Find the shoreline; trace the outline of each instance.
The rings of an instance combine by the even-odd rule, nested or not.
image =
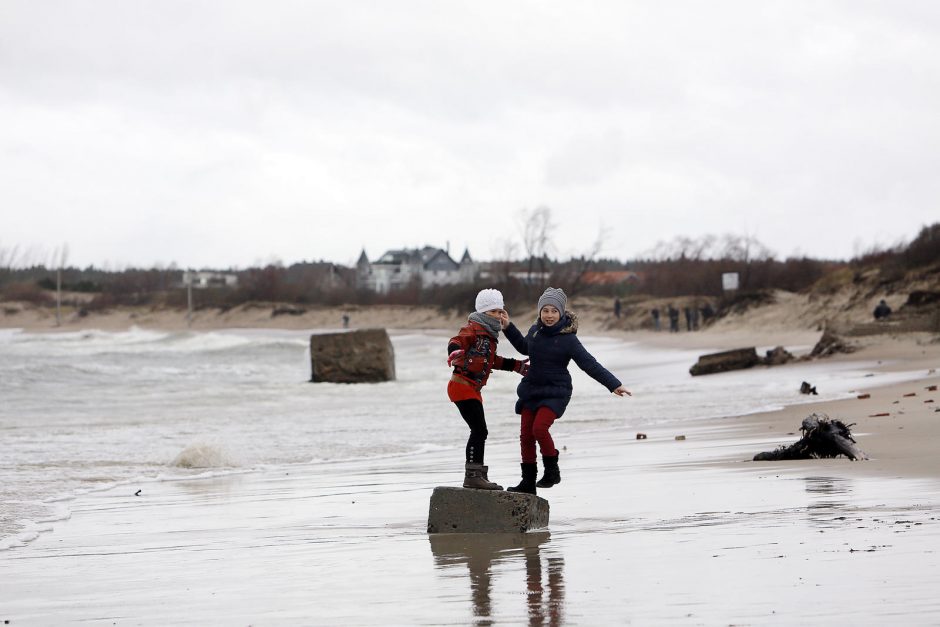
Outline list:
[[[645,440],[636,440],[634,430],[574,431],[564,435],[561,485],[538,493],[552,503],[550,528],[525,534],[426,534],[427,499],[435,485],[458,485],[461,478],[451,450],[257,468],[247,472],[125,483],[74,498],[70,516],[28,544],[1,552],[0,575],[7,583],[0,595],[0,618],[21,625],[79,622],[169,624],[466,624],[488,619],[495,623],[594,624],[722,624],[852,622],[886,624],[903,615],[905,624],[934,624],[940,616],[934,548],[940,540],[940,468],[931,447],[940,429],[940,396],[923,388],[940,383],[940,344],[914,337],[870,339],[859,352],[827,358],[833,361],[874,363],[873,373],[915,372],[918,378],[879,386],[877,373],[864,388],[870,397],[792,404],[778,410],[656,425]],[[844,458],[752,463],[753,454],[795,442],[802,417],[821,411],[848,423],[871,460],[852,462]],[[518,471],[518,444],[506,438],[486,447],[491,479],[512,486]],[[838,607],[804,603],[807,594],[839,597]],[[773,367],[781,385],[791,385],[784,366]]]

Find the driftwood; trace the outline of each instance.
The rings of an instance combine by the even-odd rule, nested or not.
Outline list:
[[[750,347],[703,355],[699,357],[697,363],[692,366],[689,371],[692,376],[696,376],[749,368],[762,362],[754,347]]]
[[[803,381],[800,388],[800,393],[810,395],[818,395],[816,387],[805,381]]]
[[[832,420],[825,414],[814,413],[803,420],[800,429],[803,435],[800,440],[790,446],[782,446],[771,452],[762,452],[754,456],[754,461],[769,461],[826,458],[833,458],[844,455],[851,460],[869,460],[868,455],[858,448],[850,430],[855,423],[847,425],[839,420]]]
[[[778,346],[773,349],[766,351],[766,357],[760,357],[754,347],[735,349],[711,354],[701,355],[696,363],[688,370],[692,376],[696,376],[749,368],[758,365],[772,366],[785,364],[794,360],[794,356],[782,346]]]
[[[827,327],[818,341],[810,353],[811,358],[827,357],[839,353],[851,353],[857,351],[856,347],[848,343]]]

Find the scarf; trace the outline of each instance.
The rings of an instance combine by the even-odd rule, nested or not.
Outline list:
[[[501,329],[501,324],[500,320],[482,313],[478,313],[474,312],[469,315],[468,320],[480,324],[492,337],[497,338]]]

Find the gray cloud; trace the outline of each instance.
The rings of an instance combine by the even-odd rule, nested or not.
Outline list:
[[[515,236],[514,213],[521,208],[547,204],[557,213],[561,251],[586,249],[603,226],[612,256],[631,257],[674,235],[749,231],[782,255],[796,251],[825,256],[849,256],[858,244],[891,243],[936,219],[940,12],[931,2],[630,3],[250,2],[32,2],[13,0],[0,5],[0,186],[0,245],[49,246],[68,240],[75,262],[144,264],[174,261],[184,265],[243,265],[265,258],[353,260],[364,245],[372,256],[399,245],[450,244],[486,258],[498,239]]]

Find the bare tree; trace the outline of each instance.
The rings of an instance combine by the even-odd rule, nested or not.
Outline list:
[[[688,260],[692,261],[709,260],[722,260],[746,263],[754,261],[764,261],[774,258],[774,253],[753,235],[743,235],[725,234],[719,237],[710,234],[695,238],[680,235],[668,242],[660,242],[644,256],[650,259],[658,261]]]
[[[723,251],[722,258],[724,259],[738,262],[743,269],[742,288],[750,288],[753,269],[755,264],[771,260],[774,256],[773,252],[752,235],[745,235],[739,236],[727,234],[723,237]]]
[[[14,245],[13,247],[9,248],[0,247],[0,287],[12,277],[14,271],[17,267],[19,263],[19,259],[20,255],[18,246]]]
[[[491,246],[491,255],[493,259],[492,270],[495,279],[500,283],[507,284],[511,277],[512,264],[516,254],[518,246],[517,243],[507,238],[498,238]]]
[[[752,235],[737,235],[727,234],[722,237],[722,252],[721,257],[727,259],[741,262],[746,264],[755,261],[765,261],[773,258],[774,254],[771,250]]]
[[[594,265],[606,241],[606,231],[601,225],[596,238],[588,250],[577,256],[573,256],[553,277],[553,281],[560,285],[565,285],[568,296],[573,297],[585,288],[583,281],[584,277]]]
[[[548,207],[543,205],[531,210],[523,209],[519,211],[519,221],[523,244],[527,256],[528,268],[527,282],[531,283],[534,263],[538,260],[540,271],[545,273],[547,257],[553,245],[552,236],[556,226],[552,220],[552,210]]]

